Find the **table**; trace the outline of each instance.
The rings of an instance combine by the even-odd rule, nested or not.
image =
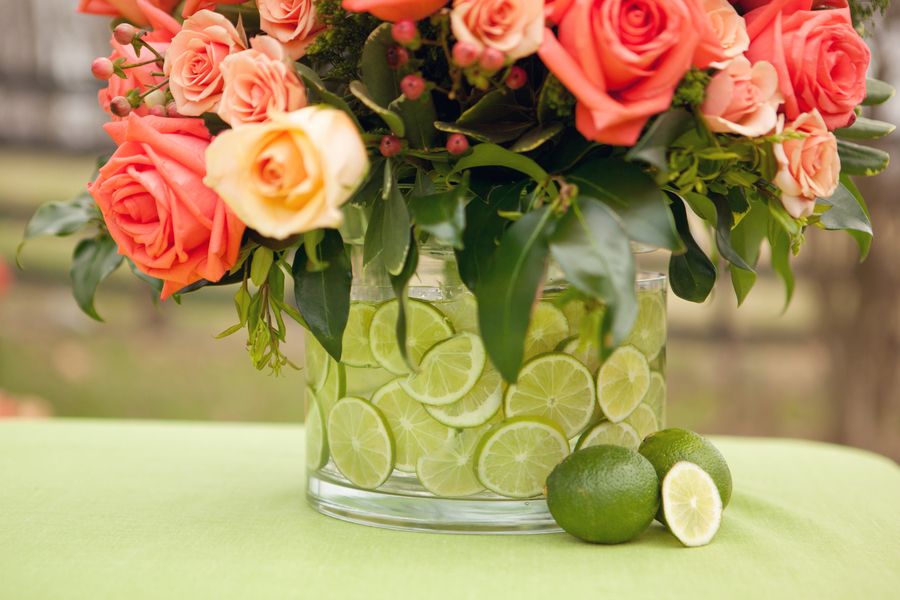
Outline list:
[[[774,439],[714,438],[732,467],[736,489],[717,539],[707,547],[686,550],[658,524],[632,543],[616,546],[591,546],[564,534],[529,536],[467,536],[394,532],[340,522],[315,513],[304,502],[302,426],[60,420],[0,422],[0,599],[82,598],[299,598],[486,599],[562,598],[816,598],[865,599],[898,597],[900,582],[900,467],[882,456],[826,444]]]

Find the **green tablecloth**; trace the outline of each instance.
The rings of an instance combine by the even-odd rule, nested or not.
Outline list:
[[[633,543],[610,547],[588,545],[564,534],[529,536],[461,536],[394,532],[344,523],[317,514],[304,503],[303,428],[285,426],[61,421],[0,423],[0,599],[49,598],[417,598],[580,598],[898,598],[900,587],[900,468],[883,457],[835,446],[795,441],[725,438],[716,440],[732,467],[736,489],[717,539],[707,548],[684,549],[657,524]]]

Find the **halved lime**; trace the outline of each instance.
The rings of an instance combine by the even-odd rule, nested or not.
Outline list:
[[[559,346],[559,351],[572,356],[578,360],[583,364],[595,375],[602,364],[602,362],[597,345],[590,342],[579,337],[571,337],[563,341]]]
[[[638,314],[633,329],[623,344],[633,345],[647,357],[648,361],[652,361],[659,353],[666,341],[666,311],[663,297],[660,292],[640,292],[638,296]]]
[[[380,411],[367,401],[358,398],[348,397],[340,400],[333,408],[327,422],[327,439],[332,458],[339,471],[356,486],[366,489],[373,489],[385,482],[393,470],[395,453],[394,444],[387,421]]]
[[[597,393],[599,404],[605,415],[611,422],[619,422],[626,418],[641,402],[649,388],[650,378],[649,366],[644,355],[632,346],[623,346],[616,349],[599,370],[597,381]]]
[[[372,397],[372,404],[382,412],[389,424],[395,443],[395,468],[408,472],[415,471],[418,458],[446,444],[455,432],[431,417],[420,403],[411,398],[400,386],[398,381],[394,380],[377,390]]]
[[[429,491],[437,496],[450,497],[458,497],[471,495],[483,491],[484,487],[475,475],[474,464],[475,451],[481,438],[491,427],[486,425],[478,428],[459,430],[448,443],[418,460],[416,472],[421,484]]]
[[[328,448],[325,434],[324,417],[315,398],[315,394],[311,389],[307,389],[307,396],[308,408],[305,423],[306,447],[306,462],[307,470],[311,472],[322,468],[328,460]]]
[[[462,293],[458,297],[445,301],[441,302],[436,305],[449,319],[457,332],[467,331],[473,333],[479,333],[477,301],[471,293]]]
[[[582,431],[588,424],[594,411],[596,396],[593,376],[585,366],[573,357],[560,353],[542,354],[528,362],[521,369],[517,383],[508,388],[504,400],[505,414],[510,417],[530,415],[547,418],[561,426],[567,437],[573,437]]]
[[[369,341],[369,334],[371,322],[376,311],[376,307],[370,304],[355,302],[350,305],[347,324],[343,335],[341,360],[343,364],[355,367],[370,367],[379,365],[371,351]]]
[[[451,404],[463,398],[475,385],[482,374],[486,361],[485,349],[480,338],[475,334],[463,332],[434,346],[422,358],[419,372],[400,380],[400,384],[406,392],[416,400],[425,404],[438,406]]]
[[[418,364],[427,350],[439,342],[452,336],[454,331],[444,314],[430,304],[414,300],[407,300],[407,348],[410,358],[414,364]],[[382,303],[373,316],[369,332],[370,349],[376,361],[383,367],[395,375],[404,375],[410,372],[409,368],[402,356],[397,342],[396,329],[398,314],[398,299]]]
[[[305,375],[307,384],[311,386],[317,393],[323,386],[328,373],[328,366],[332,359],[311,333],[307,332],[305,336]]]
[[[627,423],[613,423],[605,421],[596,425],[585,432],[577,442],[576,449],[580,449],[593,446],[604,445],[612,445],[621,446],[633,450],[637,450],[640,444],[641,439],[633,427]]]
[[[682,461],[675,464],[663,479],[661,490],[662,508],[668,528],[685,546],[692,547],[706,545],[713,539],[721,524],[723,505],[717,488],[711,476],[694,463]]]
[[[319,407],[326,422],[332,408],[346,393],[346,379],[344,366],[336,362],[332,358],[328,357],[327,375],[321,389],[316,392],[316,398],[320,405]]]
[[[659,430],[658,422],[653,409],[647,405],[642,403],[626,418],[624,422],[632,426],[640,440],[642,440],[649,435]]]
[[[541,495],[547,477],[556,465],[569,454],[569,445],[563,430],[553,422],[539,417],[514,417],[495,426],[482,438],[476,451],[475,470],[479,481],[488,489],[500,495],[515,498],[526,498]]]
[[[394,380],[396,376],[385,369],[378,367],[360,367],[344,366],[346,382],[346,388],[345,395],[359,397],[367,399],[378,389],[390,381]]]
[[[657,421],[657,428],[665,426],[666,410],[666,398],[667,392],[665,378],[659,373],[655,372],[651,372],[650,379],[650,384],[643,401],[653,412]]]
[[[536,304],[532,312],[530,324],[525,338],[524,355],[524,361],[543,353],[552,351],[561,341],[569,335],[569,324],[564,313],[550,302],[543,301]]]
[[[487,422],[496,414],[502,405],[504,384],[501,375],[487,362],[481,376],[472,389],[461,399],[449,405],[437,406],[425,405],[425,410],[435,419],[446,426],[460,428],[470,428],[480,426]]]

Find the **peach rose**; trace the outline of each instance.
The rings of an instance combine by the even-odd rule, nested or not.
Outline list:
[[[557,35],[548,30],[538,53],[548,69],[577,97],[576,126],[586,138],[603,143],[618,145],[630,145],[635,143],[649,118],[668,109],[679,82],[692,65],[705,69],[711,62],[724,58],[721,44],[699,0],[558,0],[548,4],[548,16],[559,24]]]
[[[745,22],[728,0],[703,0],[704,7],[712,25],[713,30],[716,34],[722,46],[725,60],[711,63],[712,68],[723,69],[735,58],[742,55],[748,49],[750,41],[747,32]]]
[[[164,281],[162,299],[201,279],[217,281],[236,263],[245,227],[215,193],[201,183],[206,171],[204,153],[210,142],[210,136],[201,119],[139,116],[132,113],[126,120],[110,123],[104,127],[119,147],[88,188],[101,211],[108,230],[118,246],[119,252],[132,260],[140,271]]]
[[[720,133],[733,133],[752,138],[768,134],[776,127],[778,117],[777,112],[782,99],[778,89],[777,73],[770,63],[761,61],[752,66],[745,57],[741,56],[734,59],[727,68],[713,76],[707,88],[705,100],[700,108],[703,118],[712,131]]]
[[[342,7],[346,10],[352,12],[367,12],[382,20],[394,22],[407,19],[417,21],[425,18],[435,13],[447,4],[447,0],[342,0]]]
[[[227,56],[221,66],[224,82],[224,89],[218,110],[219,116],[233,127],[243,124],[264,121],[275,112],[289,112],[307,105],[306,89],[295,72],[282,44],[270,36],[258,36],[251,40],[251,49]]]
[[[458,41],[471,43],[480,49],[491,47],[503,53],[509,60],[515,60],[535,53],[540,46],[544,32],[544,0],[454,0],[450,16],[452,31]]]
[[[216,110],[223,91],[223,80],[220,66],[225,57],[245,49],[241,36],[228,19],[222,15],[208,10],[201,10],[185,21],[181,30],[174,38],[166,54],[164,72],[169,79],[169,87],[180,115],[195,116]]]
[[[849,10],[844,0],[830,0],[828,6],[841,6],[837,8],[822,9],[814,0],[773,0],[745,15],[751,44],[746,56],[752,61],[767,60],[778,70],[779,84],[785,101],[783,110],[789,119],[797,119],[800,114],[817,109],[831,130],[852,124],[855,119],[854,109],[864,99],[866,74],[870,59],[870,51],[853,27]]]
[[[281,42],[286,46],[291,57],[296,60],[305,54],[306,49],[323,29],[317,18],[316,5],[315,0],[258,0],[257,5],[260,15],[260,25],[261,29]]]
[[[787,139],[782,143],[774,145],[773,152],[778,164],[778,169],[774,182],[782,193],[782,203],[789,214],[795,218],[799,218],[811,215],[814,210],[816,199],[830,197],[838,187],[841,167],[836,138],[828,129],[824,119],[817,110],[802,114],[795,121],[784,126],[784,116],[779,117],[778,133],[799,132],[806,135],[798,139]]]
[[[264,236],[279,239],[320,228],[337,228],[343,221],[341,207],[349,198],[366,174],[369,166],[365,146],[353,121],[342,111],[322,105],[274,115],[266,123],[245,125],[222,133],[212,143],[206,153],[208,172],[205,183],[216,190],[242,220]]]
[[[143,27],[149,24],[145,11],[140,9],[138,0],[81,0],[77,12],[114,17],[121,17]],[[180,0],[145,0],[149,3],[167,13],[171,13]]]
[[[216,5],[235,5],[244,3],[248,0],[186,0],[182,12],[182,17],[187,18],[200,11],[201,10],[215,10]]]

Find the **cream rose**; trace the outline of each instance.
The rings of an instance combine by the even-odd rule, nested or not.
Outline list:
[[[369,165],[365,146],[354,123],[344,112],[326,106],[311,106],[289,113],[273,114],[266,123],[245,125],[222,133],[212,143],[206,152],[207,174],[204,182],[218,193],[241,220],[264,236],[280,239],[319,228],[337,228],[343,221],[341,206],[348,200],[368,171]]]
[[[544,0],[454,0],[450,16],[452,31],[458,41],[472,43],[480,49],[487,47],[493,48],[501,52],[512,61],[535,53],[542,43],[544,31]]]
[[[222,15],[208,10],[201,10],[185,21],[181,30],[174,38],[166,54],[163,71],[169,79],[169,86],[179,113],[185,116],[196,116],[216,110],[223,91],[223,79],[220,66],[227,56],[245,49],[241,36],[229,20]]]
[[[758,137],[770,133],[777,125],[777,112],[782,100],[778,87],[778,77],[774,66],[764,60],[752,65],[743,55],[733,60],[727,68],[713,76],[707,88],[705,100],[700,108],[702,116],[711,130],[720,133],[733,133],[748,137]]]
[[[317,18],[316,6],[314,0],[258,0],[257,5],[260,15],[260,26],[262,30],[285,44],[291,57],[297,59],[303,56],[307,47],[313,42],[318,34],[323,28]]]
[[[749,48],[750,41],[744,18],[738,14],[734,7],[728,0],[703,0],[703,4],[711,25],[721,44],[725,59],[711,63],[712,68],[724,69],[731,61],[740,56]]]
[[[774,155],[778,164],[778,171],[774,182],[782,193],[782,202],[788,213],[797,218],[812,215],[815,205],[816,199],[830,197],[838,187],[841,167],[836,138],[828,129],[825,121],[817,110],[802,114],[794,121],[785,126],[783,116],[779,118],[778,132],[783,133],[797,132],[804,134],[802,138],[786,140],[780,144],[774,145]]]
[[[305,87],[290,65],[291,61],[281,43],[269,36],[259,36],[251,39],[251,49],[227,56],[221,66],[224,84],[224,89],[218,110],[220,117],[234,127],[242,124],[265,121],[269,115],[278,112],[288,112],[304,107],[307,102]]]

